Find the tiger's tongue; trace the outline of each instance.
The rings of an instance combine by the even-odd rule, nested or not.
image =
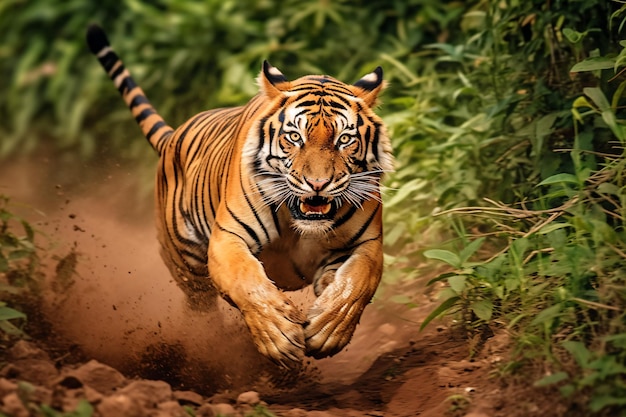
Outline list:
[[[310,204],[306,202],[300,202],[300,208],[301,212],[305,214],[321,214],[325,215],[330,211],[331,205],[330,203],[323,204],[317,205]]]

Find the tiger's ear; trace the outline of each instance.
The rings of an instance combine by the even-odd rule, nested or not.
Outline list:
[[[290,84],[282,72],[275,67],[274,67],[265,59],[262,66],[262,70],[258,78],[258,82],[263,93],[270,98],[273,98],[280,94],[284,91],[289,89]]]
[[[352,89],[356,96],[364,100],[368,106],[372,107],[376,104],[379,93],[386,87],[386,83],[383,79],[383,70],[379,65],[374,71],[364,76],[354,84]]]

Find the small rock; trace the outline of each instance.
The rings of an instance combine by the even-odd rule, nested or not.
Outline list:
[[[145,415],[144,411],[137,402],[133,401],[131,398],[125,395],[115,395],[104,398],[96,407],[98,413],[103,417],[141,417]]]
[[[240,394],[237,399],[237,405],[246,404],[253,406],[258,405],[261,401],[258,392],[254,391],[248,391]]]
[[[5,414],[9,416],[16,417],[29,417],[29,412],[19,398],[16,392],[3,396],[2,401],[2,405],[0,405],[0,411]]]
[[[284,416],[287,417],[307,417],[309,413],[305,410],[298,408],[293,408],[285,413]]]
[[[126,380],[122,374],[113,368],[103,364],[95,360],[91,360],[77,369],[70,371],[66,376],[70,376],[75,378],[83,384],[88,386],[103,394],[110,394],[117,388],[123,386]]]
[[[10,393],[17,391],[18,387],[18,385],[11,381],[5,378],[0,378],[0,398],[4,397],[5,396]]]
[[[102,394],[89,386],[85,386],[84,389],[84,398],[89,402],[93,404],[96,403],[100,402],[104,397]]]
[[[191,391],[174,391],[173,396],[180,404],[185,405],[201,405],[204,401],[203,397],[195,392]]]
[[[0,373],[4,377],[12,379],[17,379],[35,384],[48,386],[54,380],[58,377],[58,371],[51,361],[40,359],[20,359],[13,362],[4,367]]]
[[[207,403],[200,406],[195,412],[195,416],[198,417],[215,417],[216,415],[212,404]]]
[[[165,416],[180,417],[187,417],[189,416],[178,402],[173,400],[171,400],[159,404],[157,407],[158,410],[163,411]]]
[[[325,411],[320,411],[316,410],[314,411],[310,411],[307,415],[307,417],[335,417],[334,415],[329,412]]]
[[[163,381],[139,380],[131,383],[119,391],[120,394],[124,394],[141,402],[144,406],[153,407],[157,404],[172,400],[172,390],[170,385]]]
[[[220,415],[228,417],[234,417],[238,414],[237,413],[235,409],[232,405],[225,403],[221,403],[217,404],[212,404],[211,407],[213,411],[214,415]]]
[[[23,340],[19,340],[10,348],[9,352],[11,360],[28,359],[33,359],[50,360],[49,356],[46,352],[39,348],[34,344],[30,342]]]

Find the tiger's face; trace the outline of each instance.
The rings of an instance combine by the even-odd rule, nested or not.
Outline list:
[[[382,122],[372,109],[379,92],[383,87],[382,72],[379,68],[352,85],[347,85],[327,76],[309,76],[290,82],[275,68],[266,63],[260,77],[262,91],[274,104],[271,111],[259,120],[256,128],[252,130],[244,151],[252,165],[254,180],[264,202],[275,210],[286,204],[291,214],[293,228],[304,234],[323,234],[332,229],[338,210],[346,204],[360,208],[366,200],[380,200],[380,181],[383,174],[393,168],[390,143]]]

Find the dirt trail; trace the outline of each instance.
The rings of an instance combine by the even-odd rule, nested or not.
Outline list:
[[[225,303],[214,313],[199,313],[187,309],[182,293],[170,277],[159,257],[150,207],[151,197],[137,198],[138,189],[128,169],[118,168],[107,171],[101,186],[93,188],[61,172],[45,160],[29,159],[6,164],[0,168],[0,192],[37,210],[25,209],[23,214],[49,236],[53,244],[44,260],[48,268],[48,290],[42,310],[57,337],[69,341],[72,348],[61,358],[47,359],[58,372],[52,372],[51,379],[35,382],[61,396],[85,394],[101,416],[119,415],[121,409],[107,408],[113,393],[99,392],[84,381],[73,385],[59,376],[85,365],[71,356],[78,351],[83,360],[92,359],[121,371],[126,377],[115,387],[117,394],[128,385],[130,377],[165,381],[178,392],[193,391],[194,400],[164,399],[179,404],[192,404],[198,416],[203,412],[248,413],[253,402],[238,401],[239,395],[252,390],[276,415],[297,416],[427,416],[462,415],[474,409],[473,417],[531,415],[540,409],[526,398],[521,406],[507,407],[497,382],[487,376],[505,352],[508,342],[503,334],[490,339],[480,355],[469,362],[467,344],[461,335],[444,323],[433,323],[420,334],[419,325],[436,304],[431,289],[424,286],[430,276],[406,285],[389,288],[367,309],[349,347],[332,358],[307,361],[301,370],[282,371],[257,353],[238,313]],[[10,363],[0,373],[0,411],[15,392],[10,384],[29,374],[28,364],[20,363],[19,354],[9,352],[5,359]],[[140,401],[139,415],[178,415],[180,406],[168,412]],[[395,293],[409,294],[418,307],[413,309],[385,300]],[[311,301],[312,295],[305,291],[293,295],[303,306]],[[71,409],[77,402],[51,399]],[[50,341],[35,340],[41,347],[50,346]]]

